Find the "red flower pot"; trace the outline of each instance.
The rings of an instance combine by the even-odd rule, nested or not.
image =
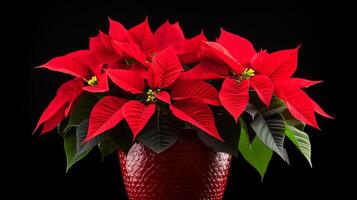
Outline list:
[[[156,200],[160,199],[167,200],[221,200],[223,197],[229,173],[231,158],[229,154],[216,152],[201,142],[193,131],[184,130],[176,144],[169,149],[159,154],[157,154],[142,144],[140,143],[135,143],[126,157],[123,152],[119,152],[119,157],[121,169],[127,193],[130,200]]]

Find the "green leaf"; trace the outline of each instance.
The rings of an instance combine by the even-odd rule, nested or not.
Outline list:
[[[251,144],[250,144],[246,127],[244,122],[240,117],[239,120],[241,128],[239,144],[239,150],[242,155],[248,163],[249,163],[258,171],[261,176],[262,181],[263,179],[265,174],[267,170],[268,166],[273,154],[273,151],[265,145],[257,138],[255,138]]]
[[[133,140],[133,135],[126,121],[122,121],[112,129],[107,132],[107,134],[109,137],[109,139],[113,141],[118,147],[121,150],[126,154],[128,153],[133,144],[134,138]]]
[[[69,119],[67,118],[65,119],[57,125],[57,131],[59,135],[64,136],[65,134],[65,132],[64,131],[67,126],[68,122]]]
[[[284,102],[279,98],[275,96],[272,97],[269,107],[266,106],[260,99],[254,91],[254,93],[250,93],[250,102],[247,106],[245,110],[245,112],[249,114],[253,120],[257,113],[257,111],[258,109],[263,116],[263,117],[267,117],[272,115],[284,112],[287,108]]]
[[[118,147],[118,145],[112,140],[108,138],[108,139],[98,144],[99,149],[101,154],[102,160],[103,162],[105,158],[109,155],[117,151]]]
[[[66,155],[67,165],[66,172],[76,163],[85,157],[89,152],[89,151],[83,153],[77,156],[76,155],[77,150],[76,131],[75,129],[70,129],[64,137],[64,147]]]
[[[299,128],[298,129],[303,131],[305,127],[306,124],[296,119],[292,116],[288,110],[287,110],[281,114],[283,115],[283,116],[287,125],[297,127],[295,128]]]
[[[251,104],[249,103],[246,107],[245,112],[249,114],[252,120],[253,120],[257,113],[257,109]]]
[[[83,153],[84,154],[87,155],[97,144],[104,140],[107,136],[103,134],[100,135],[90,140],[85,143],[83,143],[87,135],[88,129],[89,120],[87,119],[86,119],[79,124],[76,129],[76,140],[77,144],[76,149],[76,157],[81,157]]]
[[[278,114],[280,114],[287,109],[287,108],[282,100],[277,97],[274,96],[272,99],[268,108],[264,106],[261,112],[263,115],[263,117],[266,117],[280,113]]]
[[[164,115],[157,112],[149,121],[142,131],[138,134],[137,139],[146,146],[155,152],[160,153],[169,148],[179,139],[180,133],[180,129],[178,120],[171,115]]]
[[[212,148],[217,152],[223,152],[228,153],[237,157],[238,157],[238,150],[237,148],[239,141],[240,126],[235,121],[231,116],[223,113],[219,113],[215,116],[215,120],[216,126],[220,135],[224,141],[224,142],[220,141],[199,129],[197,128],[196,127],[198,137],[208,146]]]
[[[304,156],[306,158],[312,168],[311,155],[311,146],[310,142],[309,137],[306,133],[293,126],[291,126],[287,125],[286,128],[285,133],[287,137],[291,140]]]
[[[68,123],[64,131],[65,134],[70,128],[77,126],[83,121],[86,119],[89,119],[90,114],[92,109],[97,102],[98,102],[98,98],[95,96],[90,94],[86,94],[81,95],[76,102],[69,118]]]
[[[70,129],[64,137],[64,146],[66,157],[67,162],[67,166],[66,171],[68,172],[69,169],[76,163],[85,157],[92,149],[95,145],[91,144],[81,144],[83,140],[83,136],[81,135],[85,135],[87,132],[88,124],[88,120],[84,120],[81,124],[80,123],[76,129]]]
[[[77,161],[75,161],[76,149],[76,144],[77,146],[76,139],[76,130],[74,129],[70,129],[64,137],[64,148],[66,156],[67,166],[66,172],[67,171],[68,171],[71,166]]]
[[[281,114],[275,114],[264,117],[263,116],[265,112],[265,110],[257,110],[256,114],[253,120],[250,125],[254,131],[256,135],[264,144],[270,148],[279,155],[282,159],[288,163],[289,163],[288,155],[284,147],[283,146],[285,138],[285,124],[284,119]]]
[[[102,160],[103,160],[109,155],[115,152],[119,149],[123,151],[126,155],[128,153],[133,144],[133,136],[129,130],[128,127],[127,123],[124,121],[122,121],[112,129],[104,133],[107,137],[101,142],[100,142],[98,146],[102,156]]]

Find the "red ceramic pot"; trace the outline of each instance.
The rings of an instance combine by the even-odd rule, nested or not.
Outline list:
[[[167,150],[159,154],[152,151],[141,143],[135,143],[126,157],[123,152],[119,152],[119,157],[121,169],[127,193],[130,200],[222,200],[224,193],[229,173],[231,158],[230,154],[215,152],[200,141],[195,133],[191,131],[184,130],[178,142]]]

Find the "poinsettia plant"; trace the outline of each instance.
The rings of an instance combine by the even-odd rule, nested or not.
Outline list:
[[[308,136],[304,131],[305,124],[318,128],[314,113],[331,118],[320,106],[305,93],[304,89],[321,82],[292,77],[297,67],[299,47],[270,53],[266,50],[256,51],[251,42],[239,36],[221,29],[220,37],[215,41],[208,41],[203,33],[191,38],[186,38],[178,23],[171,24],[167,21],[153,33],[146,18],[144,22],[128,30],[118,22],[109,19],[110,28],[108,34],[100,31],[97,36],[90,38],[88,49],[75,51],[66,55],[54,58],[40,67],[70,75],[72,79],[66,82],[58,89],[57,93],[40,118],[34,132],[41,128],[40,134],[46,133],[56,128],[63,137],[67,161],[67,170],[75,163],[87,155],[93,148],[98,147],[103,158],[119,149],[126,153],[135,142],[140,142],[155,152],[160,153],[170,148],[178,140],[183,129],[196,129],[198,137],[207,145],[217,151],[224,152],[237,156],[240,152],[243,156],[263,177],[274,152],[287,162],[290,160],[284,146],[284,139],[290,139],[310,163],[311,147]]]

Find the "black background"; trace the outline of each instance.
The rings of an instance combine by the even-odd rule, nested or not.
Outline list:
[[[6,185],[16,189],[12,196],[24,195],[29,199],[116,199],[127,199],[115,154],[101,163],[99,152],[94,152],[65,174],[65,158],[62,139],[55,131],[41,137],[31,135],[39,117],[55,94],[58,87],[71,77],[62,74],[33,68],[46,62],[52,58],[79,49],[87,48],[88,38],[95,35],[98,29],[107,31],[108,25],[107,18],[108,16],[122,23],[128,28],[141,22],[147,15],[154,30],[168,18],[171,22],[178,20],[187,37],[192,37],[203,29],[207,37],[212,40],[219,35],[220,27],[245,37],[252,41],[257,49],[263,48],[272,51],[295,47],[302,43],[299,56],[299,68],[294,76],[317,80],[325,80],[322,84],[310,88],[308,92],[327,112],[335,116],[338,120],[329,120],[318,117],[322,132],[309,127],[305,130],[311,135],[313,169],[308,164],[295,148],[288,142],[287,146],[291,161],[290,167],[275,155],[262,184],[258,173],[242,158],[234,159],[226,192],[225,199],[256,199],[260,197],[276,199],[318,197],[327,196],[338,193],[340,197],[347,194],[341,190],[353,185],[346,182],[353,177],[343,175],[341,169],[350,164],[346,153],[350,150],[348,146],[341,150],[339,145],[344,141],[336,134],[342,134],[337,125],[339,118],[337,106],[338,87],[339,81],[331,62],[331,33],[334,28],[331,24],[329,10],[322,4],[303,3],[299,1],[279,2],[264,1],[260,2],[237,1],[230,3],[220,1],[212,2],[186,2],[182,1],[162,3],[127,1],[118,1],[72,3],[66,2],[43,2],[15,5],[12,15],[8,15],[12,34],[17,39],[9,41],[15,49],[10,51],[15,57],[10,68],[11,73],[15,75],[15,102],[10,98],[16,105],[17,111],[9,114],[11,121],[22,122],[12,124],[14,138],[8,143],[13,156],[8,162],[13,170]]]

